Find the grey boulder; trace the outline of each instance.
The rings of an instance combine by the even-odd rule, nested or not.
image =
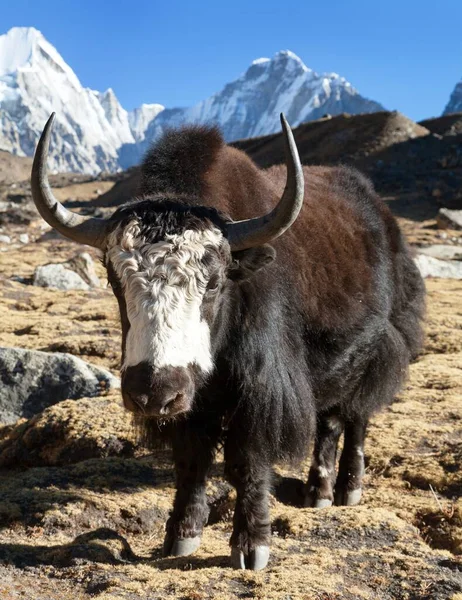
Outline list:
[[[70,290],[74,289],[87,290],[93,287],[100,287],[100,281],[96,274],[93,260],[89,254],[84,252],[63,263],[52,263],[37,267],[34,274],[33,284],[37,286],[52,288],[62,290]]]
[[[47,264],[49,265],[40,266],[36,268],[34,275],[33,283],[37,286],[57,289],[62,290],[72,290],[72,289],[87,290],[91,287],[76,273],[72,270],[68,268],[63,264]]]
[[[436,219],[438,228],[441,229],[451,229],[458,230],[462,229],[462,210],[452,210],[445,208],[441,208],[438,212]]]
[[[414,259],[423,278],[431,277],[453,279],[462,279],[462,261],[452,260],[441,260],[428,255],[420,254]]]
[[[0,423],[8,424],[16,422],[21,417],[29,418],[39,413],[47,407],[66,399],[74,399],[99,396],[107,389],[120,387],[120,380],[105,369],[91,365],[73,355],[62,353],[50,353],[13,348],[0,347]]]
[[[455,246],[440,244],[436,244],[421,248],[418,249],[419,254],[423,254],[437,259],[446,260],[455,260],[462,261],[462,246]]]

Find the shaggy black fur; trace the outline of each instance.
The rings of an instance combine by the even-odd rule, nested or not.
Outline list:
[[[268,544],[270,533],[267,501],[271,465],[280,460],[297,460],[305,455],[318,427],[313,465],[308,486],[307,501],[313,505],[334,499],[336,451],[340,435],[346,433],[335,494],[339,503],[348,503],[352,497],[349,492],[360,489],[363,466],[362,448],[370,414],[392,401],[421,345],[424,302],[424,286],[393,216],[375,193],[371,183],[354,169],[305,167],[305,206],[293,227],[270,246],[232,254],[226,242],[216,255],[205,258],[214,289],[204,298],[203,314],[211,329],[216,369],[208,381],[197,380],[194,408],[174,422],[140,421],[149,443],[169,443],[173,448],[177,474],[177,497],[168,525],[165,549],[169,554],[176,539],[199,536],[207,517],[204,483],[218,444],[224,444],[226,474],[238,491],[232,545],[249,555],[256,546]],[[147,156],[142,167],[142,199],[120,208],[113,217],[113,225],[137,217],[147,240],[153,242],[188,228],[218,227],[225,233],[229,216],[236,219],[267,213],[284,187],[285,174],[281,166],[262,173],[243,153],[224,145],[217,130],[197,127],[167,133]],[[106,266],[119,301],[124,340],[128,326],[123,297],[110,264]]]
[[[177,196],[200,197],[204,194],[206,185],[203,175],[211,166],[219,149],[223,146],[223,139],[218,129],[202,126],[186,127],[179,136],[177,130],[170,130],[165,133],[153,149],[146,155],[141,172],[140,195],[163,194],[172,194]],[[171,177],[174,170],[175,176]]]

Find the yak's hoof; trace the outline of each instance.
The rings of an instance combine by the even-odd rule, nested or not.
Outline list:
[[[234,546],[231,551],[231,564],[234,569],[247,569],[257,571],[265,568],[268,562],[270,553],[269,546],[257,546],[247,555],[240,549]]]
[[[338,506],[354,506],[359,504],[361,499],[362,493],[362,488],[357,489],[348,491],[340,491],[336,493],[335,498],[335,504]]]
[[[313,505],[314,508],[322,509],[323,508],[331,507],[333,503],[332,500],[328,499],[316,499]]]
[[[304,506],[305,507],[320,508],[318,509],[330,507],[333,503],[332,500],[325,498],[318,498],[313,494],[309,493],[305,495]]]
[[[192,554],[197,550],[200,545],[201,541],[201,536],[197,536],[192,538],[178,538],[170,539],[166,537],[164,544],[163,551],[163,556],[172,556],[179,557],[188,556]]]

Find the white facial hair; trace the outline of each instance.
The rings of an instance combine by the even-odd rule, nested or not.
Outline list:
[[[210,331],[207,322],[201,318],[201,306],[207,283],[207,271],[201,260],[209,247],[219,248],[224,237],[218,228],[209,228],[202,231],[186,230],[180,235],[167,235],[165,240],[149,245],[141,235],[138,222],[134,219],[124,229],[118,228],[109,237],[107,256],[122,285],[130,328],[127,334],[123,369],[145,361],[156,369],[167,366],[184,367],[195,364],[205,375],[213,369],[210,342]]]

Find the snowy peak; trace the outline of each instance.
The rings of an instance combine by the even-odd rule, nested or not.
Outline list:
[[[104,111],[106,119],[116,132],[119,140],[124,143],[132,143],[135,141],[130,128],[128,113],[120,104],[112,88],[108,88],[104,93],[95,92]]]
[[[272,60],[268,61],[274,65],[274,66],[279,65],[286,70],[303,73],[306,72],[311,71],[297,55],[289,50],[286,50],[277,52]]]
[[[288,77],[292,78],[301,76],[311,71],[296,54],[287,50],[276,53],[272,59],[266,58],[260,58],[253,61],[245,73],[240,77],[238,81],[250,80],[251,81],[262,76],[271,77]]]
[[[362,97],[349,82],[335,73],[319,74],[308,68],[300,58],[291,51],[279,51],[272,59],[260,58],[253,61],[248,69],[236,80],[228,84],[219,92],[190,108],[182,109],[167,109],[160,113],[150,124],[146,133],[146,143],[155,140],[166,127],[177,126],[187,123],[216,124],[221,128],[227,141],[259,136],[279,131],[279,113],[284,112],[292,126],[321,117],[327,113],[334,115],[346,112],[354,114],[362,112],[368,113],[384,109],[380,104]]]
[[[459,112],[462,112],[462,80],[457,83],[445,108],[443,115]]]
[[[144,139],[147,128],[149,124],[159,113],[163,111],[165,107],[160,104],[142,104],[140,107],[135,109],[128,114],[129,122],[132,133],[136,141],[140,141]]]
[[[42,43],[46,50],[47,43],[41,32],[34,28],[20,27],[14,27],[5,34],[0,36],[0,75],[4,75],[10,73],[27,66],[32,66]]]
[[[252,61],[251,66],[255,65],[264,64],[268,62],[270,62],[271,59],[267,58],[259,58]]]
[[[381,111],[382,105],[364,98],[343,78],[334,73],[320,75],[308,68],[298,56],[289,50],[280,51],[271,58],[255,59],[243,74],[210,97],[189,108],[166,108],[159,104],[144,104],[129,113],[124,109],[111,88],[101,92],[83,87],[76,75],[56,50],[36,28],[15,27],[0,37],[0,148],[21,156],[32,156],[43,126],[51,112],[57,113],[49,161],[50,169],[93,173],[129,167],[138,162],[148,147],[166,128],[191,123],[219,125],[227,141],[268,134],[279,130],[279,113],[284,112],[292,126],[329,114]]]
[[[60,72],[66,76],[72,84],[77,87],[81,86],[73,70],[67,64],[56,50],[45,38],[40,31],[32,27],[14,27],[5,34],[0,36],[0,76],[16,72],[20,70],[33,70],[37,71],[47,65],[59,73]]]
[[[15,71],[20,68],[32,64],[37,44],[44,38],[40,32],[34,28],[14,27],[5,34],[0,36],[0,75],[5,75]]]
[[[135,143],[128,122],[128,115],[120,105],[112,92],[101,95],[81,85],[76,75],[56,50],[37,29],[16,27],[0,37],[0,148],[22,156],[31,156],[44,124],[52,111],[57,113],[49,164],[52,169],[96,173],[102,170],[114,170],[118,169],[118,148],[124,143]]]
[[[299,68],[303,71],[306,71],[310,70],[304,63],[296,54],[289,50],[284,50],[276,53],[272,59],[268,58],[258,58],[251,62],[251,66],[258,65],[262,65],[270,66],[276,64],[281,64],[289,67],[290,68]]]

